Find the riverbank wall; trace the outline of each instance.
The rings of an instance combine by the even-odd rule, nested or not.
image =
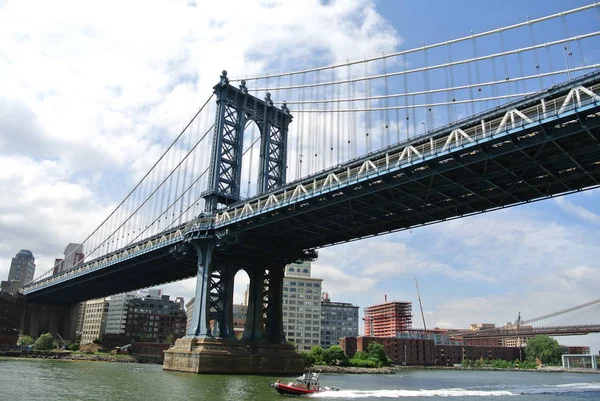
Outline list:
[[[136,363],[140,362],[134,357],[127,355],[112,355],[108,354],[104,355],[92,354],[77,354],[69,352],[51,351],[5,351],[0,353],[0,357],[22,358],[29,359],[69,360],[76,361],[97,361],[108,362],[131,363]]]

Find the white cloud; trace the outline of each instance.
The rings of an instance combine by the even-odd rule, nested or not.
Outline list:
[[[589,210],[582,206],[576,205],[564,198],[565,197],[560,197],[555,199],[555,201],[562,209],[571,214],[586,221],[591,223],[600,224],[600,215],[593,212]]]
[[[49,268],[55,257],[59,257],[68,242],[82,241],[145,172],[211,93],[222,69],[227,68],[232,76],[242,76],[345,60],[349,54],[370,55],[394,49],[399,42],[396,32],[375,11],[370,0],[348,0],[324,4],[316,0],[297,2],[276,2],[248,1],[230,2],[225,9],[222,2],[212,1],[189,5],[187,1],[132,2],[104,1],[95,3],[60,0],[52,3],[27,1],[0,3],[0,87],[4,88],[0,101],[0,155],[3,168],[0,177],[0,260],[8,261],[22,248],[30,248],[37,258],[38,274]],[[9,262],[0,265],[0,276],[6,277]]]
[[[199,2],[194,8],[185,1],[160,2],[118,1],[87,2],[58,0],[51,2],[0,2],[0,166],[0,278],[6,278],[11,258],[22,248],[31,249],[37,258],[38,274],[46,270],[69,242],[81,241],[128,191],[209,96],[221,70],[226,68],[233,78],[347,61],[348,56],[370,56],[397,49],[400,37],[367,0],[336,1],[324,5],[315,0],[289,2],[279,1]],[[561,224],[555,220],[556,206],[588,222],[599,223],[598,210],[583,209],[568,198],[545,203],[553,210],[544,213],[530,205],[421,228],[409,235],[405,232],[321,250],[321,258],[315,263],[314,276],[325,278],[324,287],[335,300],[352,302],[362,307],[382,301],[384,292],[392,299],[416,300],[413,278],[419,276],[427,320],[435,325],[460,327],[483,320],[499,323],[514,319],[519,310],[529,318],[590,300],[598,295],[600,250],[597,245],[598,229]],[[170,295],[193,296],[195,279],[160,286]],[[236,279],[236,302],[240,302],[248,278]],[[597,196],[597,190],[584,195]]]

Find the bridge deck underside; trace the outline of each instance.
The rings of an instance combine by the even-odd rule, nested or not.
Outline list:
[[[568,118],[559,119],[470,147],[403,169],[401,173],[382,176],[289,206],[283,207],[242,222],[229,225],[230,231],[243,238],[237,245],[244,244],[248,251],[257,251],[253,244],[265,243],[265,239],[269,239],[274,249],[286,249],[291,245],[303,249],[310,249],[488,211],[600,186],[600,107],[596,105],[593,110]]]
[[[195,275],[197,270],[197,259],[194,252],[188,255],[182,255],[178,258],[173,257],[168,248],[160,248],[156,250],[130,260],[97,270],[75,278],[40,289],[27,295],[28,302],[55,305],[70,304],[152,286],[158,284],[181,280]]]

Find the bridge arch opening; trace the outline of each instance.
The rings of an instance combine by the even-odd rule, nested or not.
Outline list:
[[[233,318],[233,333],[236,338],[241,339],[243,335],[247,316],[249,297],[249,289],[250,279],[248,274],[243,268],[237,271],[234,277],[233,306],[232,316]]]
[[[243,142],[242,161],[240,187],[240,196],[242,199],[251,197],[257,194],[258,190],[258,183],[260,159],[261,131],[257,123],[250,119],[246,121],[243,136]]]

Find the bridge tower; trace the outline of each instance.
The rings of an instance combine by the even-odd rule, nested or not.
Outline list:
[[[292,118],[285,101],[280,109],[275,107],[268,91],[263,101],[249,94],[245,83],[242,79],[240,87],[236,88],[229,84],[226,71],[223,71],[218,84],[213,87],[216,96],[217,108],[209,175],[209,189],[202,194],[206,201],[205,208],[207,212],[214,212],[219,204],[226,205],[240,201],[240,192],[243,136],[246,125],[249,121],[254,121],[260,130],[260,155],[258,181],[258,193],[269,192],[286,182],[287,131]]]
[[[259,245],[241,252],[228,247],[222,234],[206,228],[190,236],[179,250],[181,254],[195,253],[198,268],[192,321],[186,337],[177,340],[175,346],[165,352],[163,369],[202,373],[239,373],[272,374],[301,373],[304,368],[304,360],[285,339],[281,309],[284,269],[287,263],[299,260],[298,251],[265,252]],[[209,174],[209,188],[201,194],[205,200],[205,215],[214,215],[220,206],[226,206],[240,201],[240,189],[244,131],[249,121],[255,122],[260,132],[260,155],[257,188],[259,193],[269,192],[286,182],[286,163],[287,133],[292,117],[284,101],[281,108],[275,107],[269,92],[262,101],[249,93],[244,80],[238,88],[229,84],[227,72],[223,71],[218,84],[213,87],[216,97],[217,107]],[[233,295],[234,277],[240,269],[246,270],[250,279],[248,311],[242,340],[235,339],[233,328]]]

